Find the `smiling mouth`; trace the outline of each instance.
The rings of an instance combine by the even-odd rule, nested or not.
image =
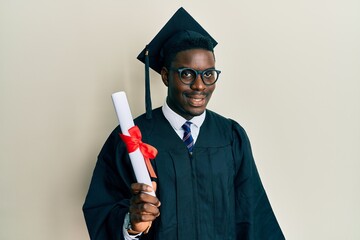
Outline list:
[[[187,96],[189,104],[192,106],[196,107],[200,107],[204,105],[205,103],[205,96],[201,95],[202,96],[193,96],[189,95],[191,96]]]

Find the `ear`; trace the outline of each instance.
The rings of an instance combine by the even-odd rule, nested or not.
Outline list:
[[[169,73],[166,67],[163,67],[161,70],[161,77],[163,82],[167,87],[169,82],[168,79],[169,81],[168,77],[169,77],[168,75]]]

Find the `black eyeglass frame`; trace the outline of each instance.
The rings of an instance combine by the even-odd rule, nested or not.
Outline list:
[[[168,70],[176,71],[178,72],[180,81],[184,84],[187,85],[193,85],[197,78],[200,73],[201,78],[203,82],[206,86],[210,86],[216,83],[218,79],[221,72],[222,71],[213,68],[209,68],[202,71],[200,70],[196,70],[192,68],[184,67],[182,68],[171,68]],[[190,70],[194,72],[196,74],[194,79],[192,82],[188,83],[183,82],[181,75],[182,72],[186,70]],[[214,82],[209,84],[204,81],[204,73],[208,72],[206,71],[214,71],[217,73],[217,77]]]

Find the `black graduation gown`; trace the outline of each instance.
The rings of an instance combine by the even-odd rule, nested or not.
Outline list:
[[[227,119],[207,109],[207,114],[194,148],[192,157],[190,157],[186,147],[165,118],[160,108],[153,110],[153,117],[150,121],[143,115],[135,119],[135,123],[141,130],[143,137],[143,141],[157,148],[159,153],[152,163],[157,174],[158,188],[156,193],[161,202],[160,210],[161,214],[158,219],[154,221],[148,234],[141,236],[141,239],[172,240],[190,240],[194,239],[221,240],[278,240],[285,239],[278,224],[260,180],[253,158],[249,141],[243,128],[233,120]],[[120,130],[118,126],[108,138],[99,155],[90,186],[83,208],[84,214],[91,239],[123,239],[122,232],[124,217],[127,212],[131,195],[130,186],[135,180],[128,155],[125,147],[119,136]]]

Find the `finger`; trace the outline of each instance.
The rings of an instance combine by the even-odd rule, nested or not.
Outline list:
[[[156,213],[150,213],[152,214],[145,212],[130,212],[130,209],[129,211],[130,213],[136,217],[134,218],[138,221],[136,222],[145,221],[152,221],[158,217],[160,216],[160,212],[159,211]]]
[[[151,222],[155,220],[156,218],[155,216],[151,215],[145,215],[137,214],[133,214],[132,216],[131,214],[131,219],[132,225],[134,225],[140,223],[140,224],[142,223]]]
[[[153,191],[153,188],[150,186],[146,184],[140,183],[133,183],[131,186],[132,193],[135,194],[139,193],[140,192],[149,192]]]
[[[142,232],[146,231],[146,229],[150,228],[152,223],[151,221],[145,222],[136,222],[132,221],[132,229],[138,232]]]
[[[131,205],[132,204],[149,203],[156,206],[157,207],[159,207],[161,204],[158,198],[143,192],[140,192],[132,197],[130,203],[131,201]]]
[[[145,215],[150,215],[159,216],[160,212],[158,208],[154,205],[149,203],[142,203],[140,204],[134,204],[129,207],[129,212],[131,213],[135,213]]]

